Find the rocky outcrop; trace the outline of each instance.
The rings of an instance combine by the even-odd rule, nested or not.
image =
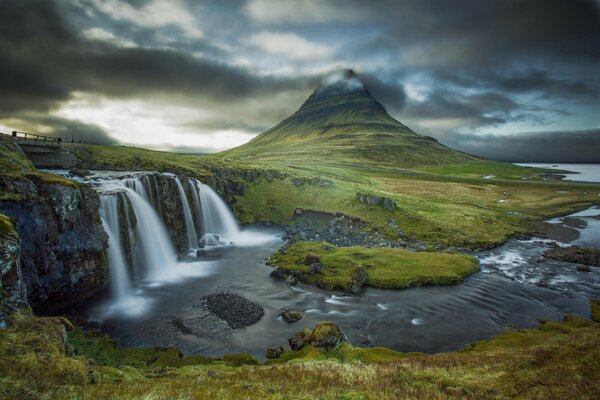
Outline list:
[[[334,245],[343,247],[354,246],[399,247],[406,247],[412,240],[397,228],[396,230],[398,238],[395,240],[391,239],[386,235],[368,228],[366,223],[357,219],[349,217],[340,213],[333,214],[309,210],[296,209],[294,213],[294,223],[285,227],[285,233],[284,238],[292,243],[302,241],[314,241],[316,242],[325,241]]]
[[[283,319],[287,322],[291,324],[300,321],[304,316],[304,312],[300,310],[290,310],[283,308],[280,314]]]
[[[6,177],[0,178],[0,190],[12,194],[0,202],[0,211],[12,218],[17,233],[20,238],[20,252],[21,282],[26,286],[28,303],[37,311],[49,311],[69,304],[91,295],[107,283],[107,270],[106,251],[108,238],[102,227],[99,215],[99,196],[93,189],[75,182],[44,175],[34,174],[21,179],[13,179]]]
[[[172,177],[164,174],[153,174],[147,176],[149,187],[154,187],[156,192],[155,197],[151,197],[155,210],[158,210],[173,242],[179,252],[186,250],[188,245],[188,240],[186,235],[185,218],[183,214],[183,210],[176,182]],[[189,202],[191,198],[189,186],[187,178],[182,177],[182,185]]]
[[[593,266],[600,267],[600,250],[592,248],[576,246],[562,247],[559,246],[555,243],[553,243],[551,248],[544,252],[543,256],[552,259],[560,261],[580,264],[588,266]]]
[[[20,262],[20,239],[17,234],[10,219],[4,215],[0,213],[0,329],[7,327],[7,315],[23,307],[28,307],[27,294],[22,278]]]
[[[372,206],[379,206],[389,211],[393,211],[396,207],[396,203],[393,199],[380,196],[365,194],[358,193],[357,198],[360,202],[365,203]]]
[[[299,351],[307,345],[312,345],[313,347],[325,349],[331,349],[336,347],[347,340],[341,329],[334,322],[319,322],[313,330],[306,329],[295,334],[289,340],[290,347],[295,351]]]

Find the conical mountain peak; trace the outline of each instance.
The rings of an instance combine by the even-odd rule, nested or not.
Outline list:
[[[339,69],[325,76],[320,84],[296,112],[272,128],[259,135],[246,144],[223,153],[229,157],[260,159],[266,161],[305,162],[309,160],[350,164],[399,166],[438,164],[445,162],[463,162],[474,159],[472,157],[448,148],[438,143],[435,139],[417,134],[388,114],[385,108],[370,93],[358,75],[352,69]]]

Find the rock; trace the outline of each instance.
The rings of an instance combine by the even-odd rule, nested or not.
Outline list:
[[[289,286],[296,286],[298,282],[298,280],[296,276],[294,275],[289,275],[287,279],[287,282]]]
[[[77,168],[75,168],[71,170],[70,169],[69,174],[81,177],[85,177],[89,175],[91,175],[90,171],[84,170]]]
[[[37,312],[50,312],[67,306],[90,296],[105,286],[108,281],[106,251],[108,244],[108,237],[103,230],[99,214],[99,195],[86,185],[52,180],[45,180],[36,175],[13,183],[0,178],[0,191],[7,189],[20,198],[16,200],[9,198],[0,200],[0,211],[14,220],[15,231],[21,239],[20,246],[21,278],[13,276],[15,285],[25,284],[27,301]]]
[[[199,244],[200,248],[203,248],[209,246],[217,246],[221,243],[219,235],[213,234],[206,234],[200,239]]]
[[[202,256],[206,256],[207,255],[207,251],[203,249],[198,249],[196,252],[196,256],[198,257]]]
[[[269,359],[275,359],[280,357],[285,351],[285,349],[281,346],[277,347],[272,347],[268,349],[267,348],[266,357]]]
[[[280,267],[278,267],[270,273],[270,277],[273,278],[282,280],[286,278],[287,274],[286,274],[285,270]]]
[[[310,253],[306,255],[304,262],[305,265],[310,265],[308,266],[318,263],[320,263],[320,259],[316,254]]]
[[[207,373],[207,376],[211,378],[216,378],[218,377],[218,373],[217,372],[213,370],[209,370]]]
[[[552,259],[560,261],[580,264],[588,266],[600,266],[600,250],[592,248],[576,246],[562,247],[551,244],[551,248],[544,252],[543,256]]]
[[[384,198],[383,202],[383,206],[386,210],[391,211],[395,209],[396,208],[396,204],[392,199],[388,198]]]
[[[261,320],[264,314],[264,309],[260,305],[249,300],[237,294],[224,292],[208,295],[201,298],[202,301],[207,309],[222,320],[226,321],[232,329],[237,329],[252,325]]]
[[[382,207],[390,212],[396,208],[396,204],[393,199],[380,196],[371,195],[358,193],[357,197],[359,201],[367,204],[373,206],[378,206]]]
[[[329,322],[319,322],[313,330],[307,329],[296,333],[288,340],[293,351],[301,350],[305,346],[309,344],[317,348],[330,349],[334,348],[343,342],[347,341],[342,331],[335,323]]]
[[[590,266],[586,265],[578,265],[577,268],[578,271],[583,272],[591,272],[591,270]]]
[[[22,278],[20,255],[20,240],[14,229],[11,221],[4,215],[0,213],[0,329],[5,329],[8,325],[7,315],[19,309],[29,307],[25,285]]]
[[[310,332],[310,330],[306,330],[304,331],[295,333],[289,340],[289,344],[292,350],[294,351],[298,351],[302,349],[307,343],[305,340],[306,331]]]
[[[300,310],[288,310],[284,308],[281,312],[280,314],[284,320],[285,320],[289,323],[293,323],[297,322],[303,318],[304,316],[304,312]]]
[[[365,288],[367,284],[368,279],[368,275],[366,269],[361,266],[355,266],[351,272],[351,279],[349,287],[348,286],[347,291],[354,294],[358,294],[362,292]]]
[[[324,267],[320,264],[312,264],[310,273],[311,275],[315,275],[319,273],[320,273],[323,268]]]

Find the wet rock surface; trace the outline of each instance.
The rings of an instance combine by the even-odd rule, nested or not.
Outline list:
[[[254,324],[261,320],[264,314],[264,310],[262,306],[243,297],[237,294],[225,292],[207,295],[201,298],[201,306],[228,324],[233,329],[240,329]]]
[[[21,239],[20,252],[22,281],[26,287],[28,302],[37,311],[51,311],[90,296],[107,284],[107,262],[105,252],[108,242],[108,238],[102,227],[99,214],[99,196],[94,190],[84,185],[65,182],[47,181],[33,176],[29,179],[15,180],[1,180],[0,190],[11,192],[16,198],[0,201],[0,211],[14,220],[15,229]]]
[[[6,318],[8,314],[28,305],[26,289],[22,278],[20,262],[20,241],[7,217],[0,215],[0,315],[0,329],[6,328],[8,323]]]
[[[559,246],[555,243],[551,244],[551,248],[544,252],[543,257],[565,262],[581,264],[584,266],[593,266],[600,267],[600,250],[592,248],[576,246],[562,247]],[[589,268],[582,267],[584,268],[580,268],[581,271],[588,271]]]
[[[284,308],[281,312],[280,314],[281,316],[286,322],[290,323],[294,323],[300,321],[304,316],[304,312],[300,310],[289,310]]]
[[[272,347],[266,350],[266,358],[269,359],[275,359],[280,357],[285,351],[285,350],[283,346],[278,346],[280,347]]]
[[[308,329],[295,333],[289,340],[290,347],[295,351],[299,351],[307,345],[311,345],[317,348],[330,349],[334,348],[343,342],[347,341],[346,337],[338,325],[332,322],[320,322],[312,330]]]

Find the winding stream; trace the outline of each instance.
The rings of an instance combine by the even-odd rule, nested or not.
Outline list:
[[[284,344],[294,332],[326,319],[339,324],[354,345],[384,346],[403,351],[417,351],[431,353],[458,349],[471,342],[489,338],[511,327],[524,328],[535,326],[541,319],[559,320],[568,313],[590,318],[589,297],[600,297],[600,268],[592,268],[591,272],[577,271],[577,265],[544,259],[540,256],[551,242],[582,244],[600,248],[600,208],[593,207],[585,211],[546,222],[547,226],[567,230],[570,234],[554,236],[551,232],[550,239],[511,240],[502,246],[476,254],[481,263],[481,270],[456,286],[425,287],[394,291],[368,289],[360,297],[328,292],[302,284],[292,287],[268,276],[272,269],[264,264],[264,259],[284,244],[279,230],[251,229],[234,232],[231,221],[210,223],[226,230],[228,236],[236,235],[235,245],[226,244],[205,248],[203,255],[186,257],[172,264],[169,276],[158,279],[149,278],[137,282],[127,302],[115,309],[113,300],[98,300],[86,305],[85,315],[125,346],[175,346],[186,354],[216,355],[240,352],[252,354],[262,359],[267,347]],[[235,292],[264,306],[265,314],[257,324],[233,331],[201,307],[200,298],[204,295],[222,291]],[[284,308],[305,310],[306,317],[296,324],[288,324],[277,315]],[[196,326],[194,334],[183,334],[176,328],[176,319]],[[130,192],[135,185],[128,185],[125,192],[137,199]],[[186,215],[196,214],[197,210],[186,210]],[[209,192],[200,193],[200,200]],[[103,201],[114,208],[114,203]]]

